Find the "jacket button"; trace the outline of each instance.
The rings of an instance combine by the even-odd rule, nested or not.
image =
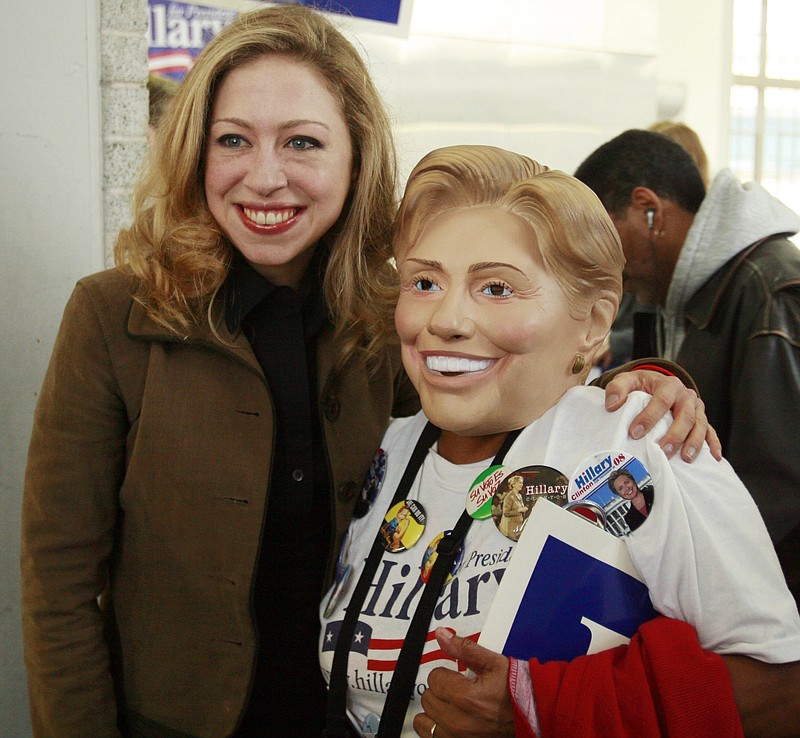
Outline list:
[[[340,500],[344,502],[348,502],[353,499],[357,491],[357,486],[355,482],[351,481],[346,483],[345,483],[339,488],[338,493]]]
[[[330,422],[336,421],[340,415],[341,407],[339,400],[335,396],[331,396],[326,399],[324,411],[326,419]]]

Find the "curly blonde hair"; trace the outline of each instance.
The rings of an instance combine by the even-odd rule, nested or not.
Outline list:
[[[492,146],[461,145],[436,149],[425,156],[411,172],[395,221],[393,239],[394,254],[397,258],[417,242],[428,223],[444,211],[483,205],[495,205],[519,216],[529,224],[533,234],[532,245],[541,257],[545,267],[559,284],[574,315],[586,315],[600,291],[609,291],[621,297],[624,257],[618,234],[601,202],[589,188],[570,175],[549,168],[523,155]]]
[[[340,217],[318,246],[328,251],[328,263],[323,284],[338,336],[344,335],[343,361],[357,351],[374,357],[393,331],[387,329],[387,315],[391,316],[394,272],[388,264],[390,231],[396,204],[396,159],[389,118],[365,64],[355,47],[319,12],[300,6],[287,5],[267,8],[241,15],[207,45],[183,82],[163,122],[133,197],[133,225],[119,234],[115,250],[116,265],[138,277],[139,287],[136,297],[153,320],[170,331],[180,333],[191,324],[207,320],[214,331],[210,308],[229,271],[233,246],[225,237],[209,211],[204,190],[204,162],[210,111],[216,89],[229,71],[264,55],[279,54],[312,66],[319,72],[340,105],[349,130],[353,151],[353,185]]]

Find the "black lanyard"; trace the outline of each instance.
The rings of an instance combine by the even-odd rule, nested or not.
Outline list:
[[[397,738],[401,733],[433,612],[459,549],[473,521],[465,510],[453,529],[440,540],[436,549],[437,557],[407,632],[390,685],[380,722],[378,738]],[[347,674],[350,649],[360,613],[385,549],[379,531],[349,603],[338,635],[331,672],[324,734],[326,738],[343,738],[351,734],[346,713]],[[389,508],[406,498],[428,452],[441,431],[429,422],[423,430],[412,453]],[[491,465],[499,465],[521,431],[516,429],[508,434]]]

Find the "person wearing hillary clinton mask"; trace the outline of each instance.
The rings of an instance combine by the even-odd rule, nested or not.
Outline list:
[[[602,391],[584,384],[591,358],[606,337],[618,309],[624,260],[617,232],[596,196],[578,180],[518,154],[486,146],[456,146],[432,151],[412,170],[395,224],[393,245],[400,281],[395,317],[404,367],[419,394],[423,410],[414,417],[394,420],[381,443],[382,476],[378,495],[360,507],[342,546],[337,580],[323,606],[320,665],[329,684],[327,736],[344,735],[354,726],[362,735],[473,738],[493,736],[641,735],[689,738],[751,735],[796,735],[800,725],[796,685],[800,672],[800,617],[784,581],[768,535],[752,499],[727,462],[716,462],[706,445],[691,466],[668,458],[658,444],[659,426],[638,440],[628,437],[627,426],[646,398],[635,393],[617,414],[604,411]],[[555,500],[591,456],[611,447],[646,468],[656,492],[647,520],[622,538],[658,615],[642,625],[627,645],[565,662],[511,659],[475,644],[516,543],[499,522],[501,515],[469,515],[472,480],[505,474],[497,493],[518,475],[525,480],[523,518],[542,493]],[[399,503],[414,506],[420,530],[399,552],[382,545],[379,530]],[[434,542],[439,557],[423,581],[420,570]]]

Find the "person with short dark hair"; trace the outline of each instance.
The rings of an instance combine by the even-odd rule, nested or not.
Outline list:
[[[646,313],[652,312],[656,309],[651,306],[642,306],[632,294],[628,293],[623,295],[617,319],[609,336],[607,344],[595,359],[596,365],[603,371],[630,361],[633,354],[633,325],[634,315],[641,312]],[[682,146],[690,155],[698,168],[707,189],[709,182],[709,169],[708,158],[697,133],[685,123],[663,120],[652,124],[648,130],[664,135]]]
[[[794,597],[800,599],[800,416],[800,251],[788,238],[800,230],[800,217],[756,183],[741,184],[728,169],[720,171],[706,193],[701,175],[690,155],[677,143],[658,133],[630,129],[596,149],[574,173],[598,195],[618,230],[625,253],[624,288],[644,304],[659,308],[648,326],[635,320],[634,356],[658,356],[675,361],[688,370],[697,383],[712,425],[718,430],[725,454],[755,499],[770,532]]]

